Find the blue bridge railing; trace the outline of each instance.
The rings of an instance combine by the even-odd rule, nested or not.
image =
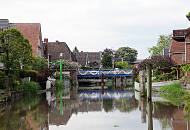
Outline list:
[[[82,77],[80,78],[85,77],[90,77],[88,78],[94,77],[98,77],[102,76],[107,77],[126,77],[133,76],[133,72],[132,71],[134,70],[130,69],[123,69],[125,70],[119,69],[116,69],[112,70],[80,70],[78,71],[78,75],[77,75],[79,78]]]

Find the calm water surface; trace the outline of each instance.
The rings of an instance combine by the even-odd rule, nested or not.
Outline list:
[[[127,90],[123,91],[106,91],[103,93],[100,91],[81,91],[77,93],[71,94],[71,98],[61,100],[59,95],[56,96],[50,92],[48,92],[45,94],[37,97],[26,97],[19,101],[9,104],[0,107],[0,130],[149,130],[190,130],[189,122],[185,119],[184,115],[183,108],[173,106],[166,102],[160,102],[155,101],[155,99],[153,103],[148,103],[143,99],[139,99],[139,97],[135,94],[133,90]]]

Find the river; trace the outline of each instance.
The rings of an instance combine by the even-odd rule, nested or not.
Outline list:
[[[38,96],[26,96],[20,100],[5,104],[0,106],[0,130],[148,130],[190,130],[189,122],[184,115],[183,108],[174,106],[167,102],[163,100],[163,101],[153,97],[153,102],[147,103],[145,99],[140,99],[137,92],[136,94],[133,90],[123,90],[107,91],[109,90],[103,92],[99,90],[83,90],[76,93],[71,96],[71,98],[67,97],[61,100],[59,96],[53,93],[49,92],[42,94]]]

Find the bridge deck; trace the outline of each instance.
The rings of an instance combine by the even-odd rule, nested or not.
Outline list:
[[[98,78],[103,76],[106,77],[110,78],[111,77],[129,77],[133,76],[132,69],[128,69],[126,70],[79,70],[79,74],[76,76],[79,78]]]

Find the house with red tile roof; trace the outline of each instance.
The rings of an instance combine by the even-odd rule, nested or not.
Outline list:
[[[35,56],[44,56],[44,52],[42,40],[41,25],[40,23],[9,23],[9,20],[7,19],[0,19],[0,29],[15,28],[20,31],[23,36],[27,39],[32,46],[32,54]]]
[[[32,46],[32,54],[36,56],[44,56],[44,53],[42,40],[41,25],[40,23],[13,23],[13,27],[14,27],[20,31],[25,38],[29,40],[29,42]]]

